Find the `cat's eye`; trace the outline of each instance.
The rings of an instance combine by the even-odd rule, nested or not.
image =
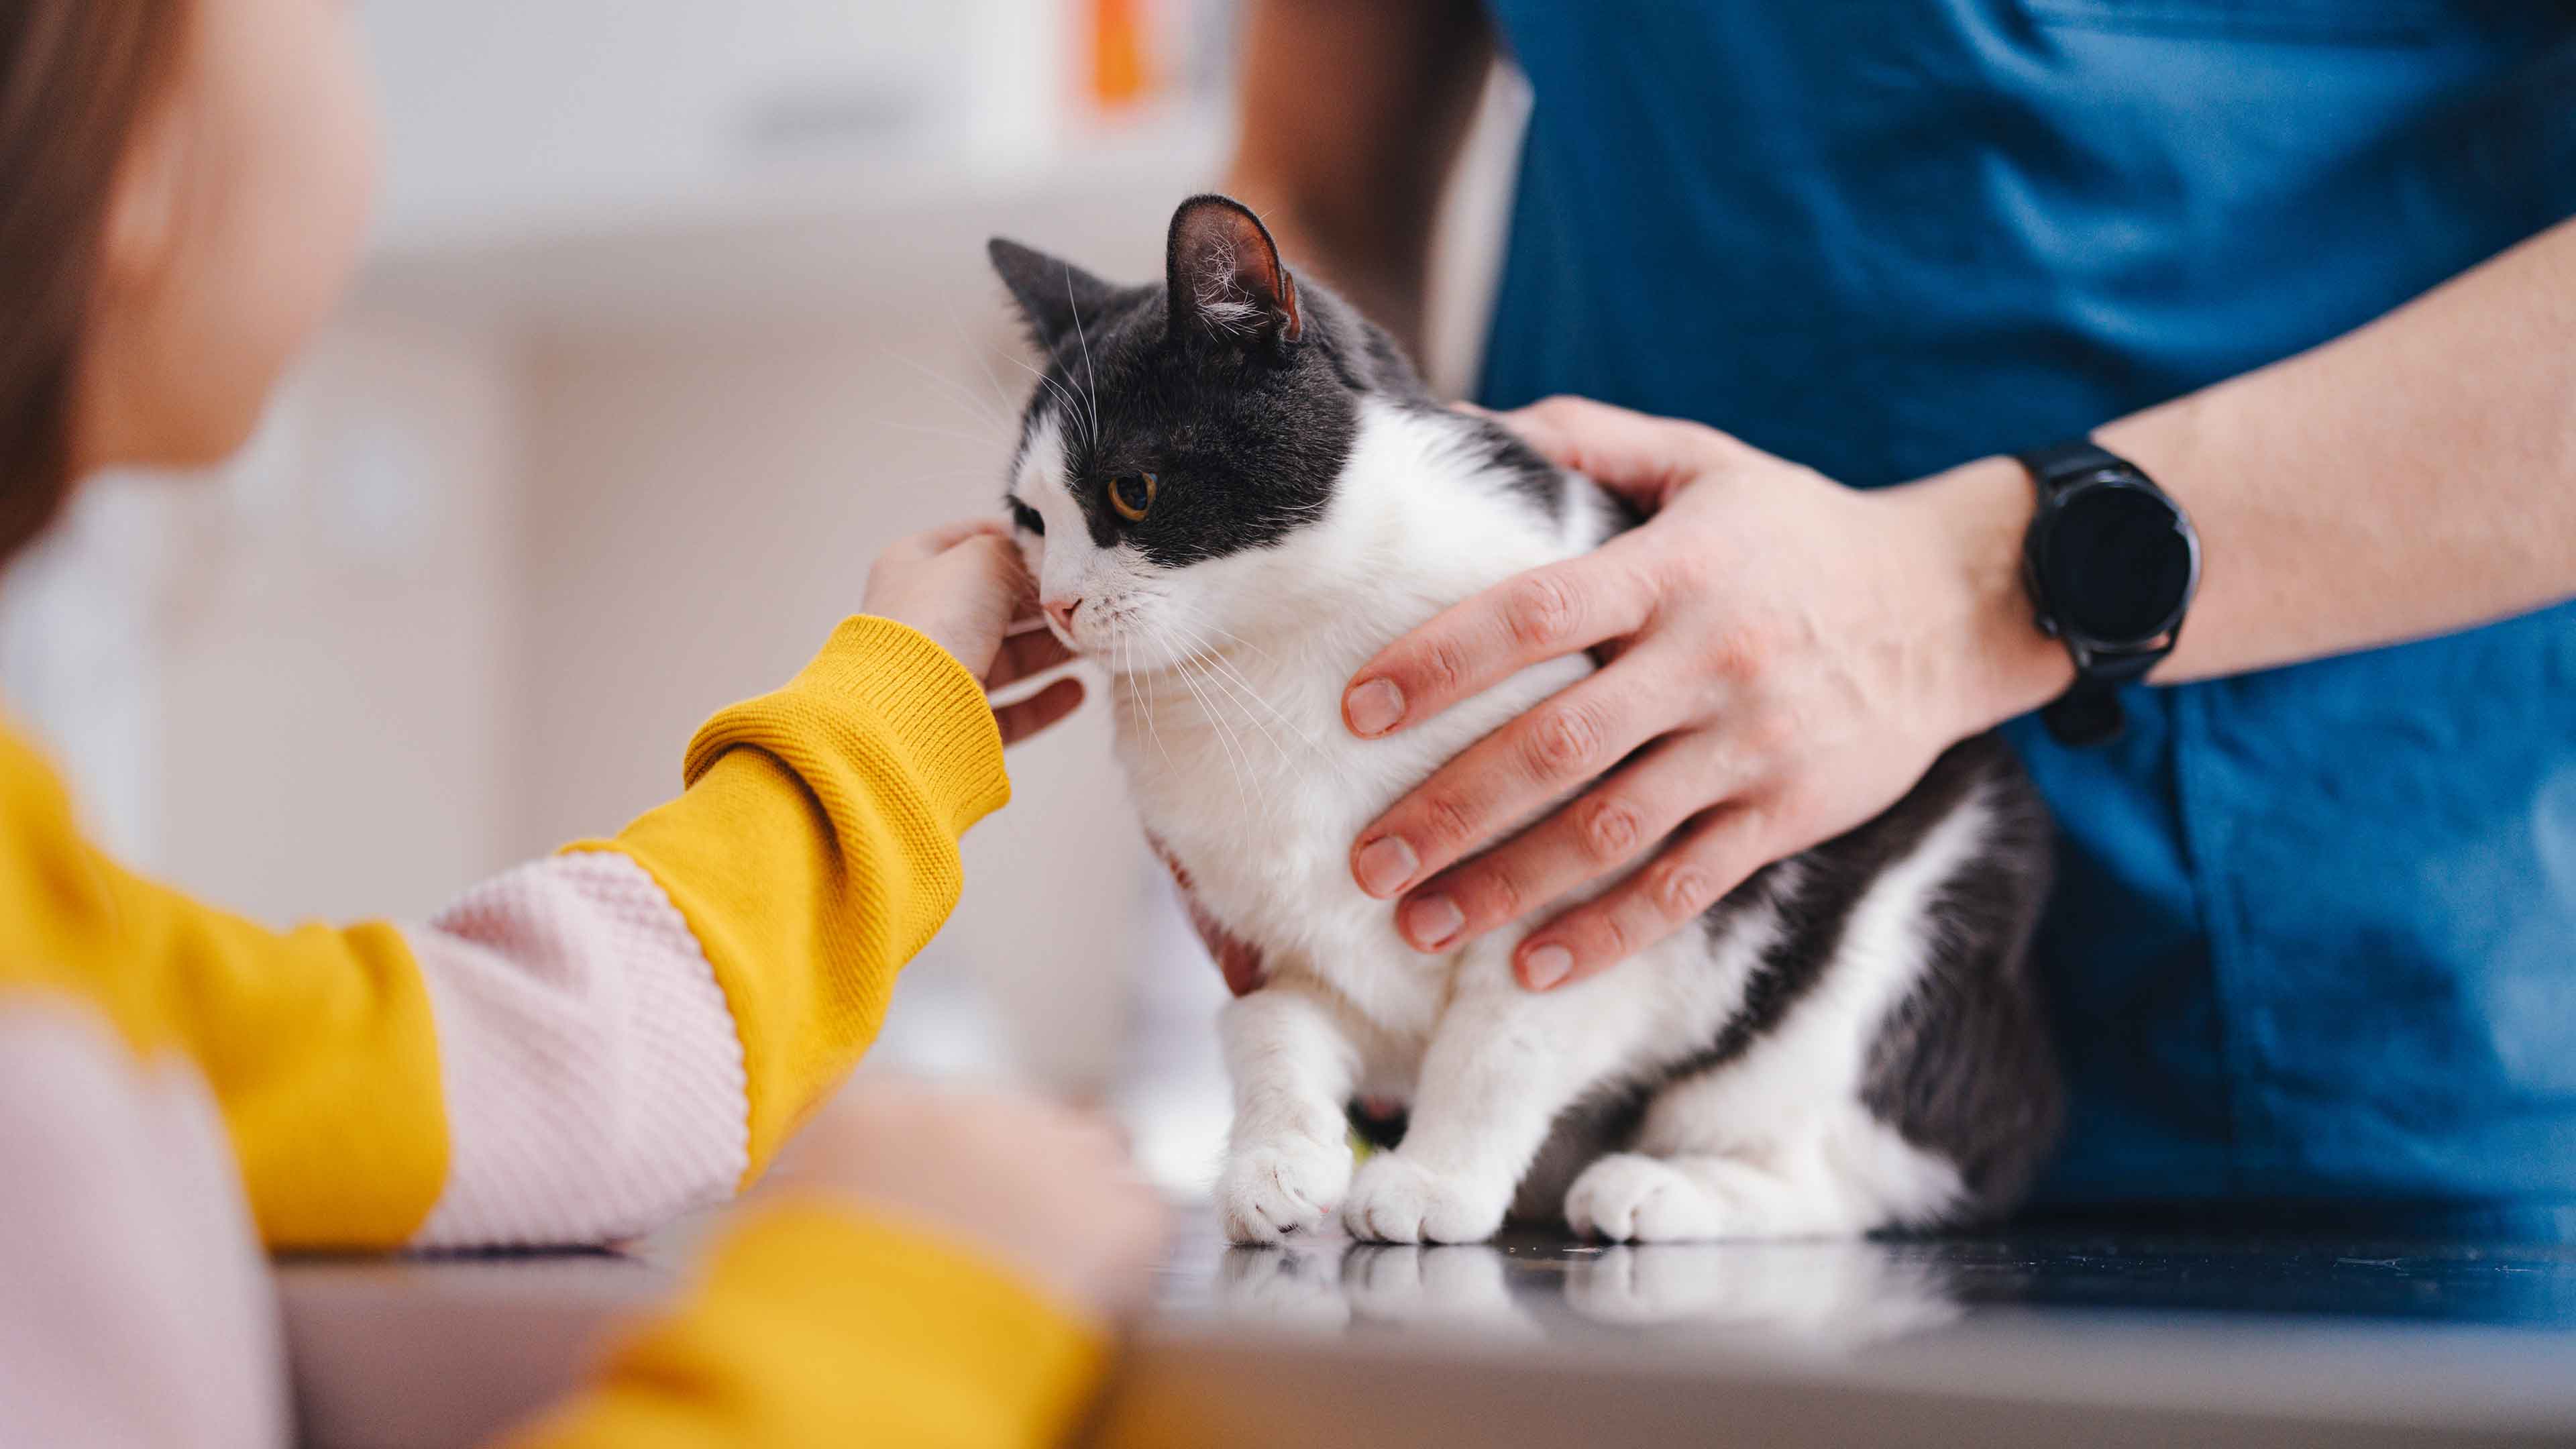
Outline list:
[[[1037,537],[1043,537],[1045,533],[1044,519],[1036,510],[1015,497],[1008,501],[1015,525]]]
[[[1153,473],[1134,474],[1112,478],[1108,488],[1108,498],[1114,510],[1122,517],[1131,521],[1140,521],[1145,518],[1157,495],[1159,482]]]

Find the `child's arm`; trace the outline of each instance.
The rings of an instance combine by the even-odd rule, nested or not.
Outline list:
[[[968,529],[913,541],[881,560],[868,601],[919,620],[933,635],[879,617],[851,620],[788,688],[721,712],[690,747],[684,794],[621,833],[499,878],[421,930],[379,925],[272,932],[125,873],[79,840],[59,789],[31,753],[0,745],[0,944],[0,980],[55,987],[100,1004],[138,1050],[178,1050],[201,1069],[221,1106],[263,1236],[273,1244],[308,1246],[580,1242],[633,1232],[734,1188],[856,1057],[877,1028],[895,970],[939,926],[959,891],[956,835],[1008,797],[1000,753],[1004,727],[1034,727],[1070,708],[1079,692],[1063,684],[998,724],[961,652],[1001,674],[1051,661],[1043,648],[1004,655],[1001,636],[1027,592],[1007,541]]]

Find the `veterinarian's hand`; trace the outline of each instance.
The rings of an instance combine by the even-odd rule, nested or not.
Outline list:
[[[958,522],[901,541],[884,551],[871,570],[864,595],[863,611],[911,626],[954,655],[992,691],[1066,663],[1073,655],[1038,623],[1035,586],[1005,527],[995,519]],[[1028,698],[995,709],[1005,744],[1014,744],[1058,722],[1082,703],[1084,690],[1080,680],[1066,676]]]
[[[1876,492],[1852,490],[1702,426],[1556,398],[1501,418],[1546,455],[1626,495],[1654,517],[1591,554],[1533,571],[1450,609],[1389,647],[1355,675],[1343,702],[1346,725],[1363,738],[1397,732],[1548,658],[1593,649],[1606,666],[1470,748],[1360,834],[1351,861],[1361,887],[1384,899],[1403,894],[1398,927],[1419,950],[1455,946],[1651,855],[1652,863],[1605,894],[1544,924],[1519,947],[1514,964],[1522,984],[1540,990],[1590,974],[1672,934],[1762,866],[1858,826],[1899,800],[1947,745],[2052,698],[2072,673],[2064,653],[2035,630],[2016,570],[2033,492],[2016,466],[1974,465],[1920,484]],[[1497,837],[1579,790],[1582,795],[1496,847]]]
[[[894,1078],[863,1078],[826,1106],[789,1146],[763,1190],[839,1197],[892,1218],[942,1233],[1011,1270],[1062,1306],[1096,1322],[1110,1321],[1139,1305],[1166,1224],[1162,1200],[1135,1176],[1117,1133],[1099,1118],[1031,1098],[939,1088]]]

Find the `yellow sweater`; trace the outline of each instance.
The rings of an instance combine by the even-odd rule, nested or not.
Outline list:
[[[139,1070],[178,1060],[193,1068],[219,1111],[259,1235],[273,1248],[389,1249],[412,1241],[521,1242],[607,1230],[585,1211],[623,1169],[512,1163],[496,1129],[451,1117],[451,1096],[489,1119],[545,1109],[513,1054],[587,1061],[521,999],[561,989],[559,959],[589,943],[590,978],[619,989],[619,943],[660,939],[670,959],[697,965],[716,1032],[670,1066],[714,1084],[687,1105],[724,1119],[678,1148],[644,1142],[636,1181],[683,1166],[748,1179],[856,1060],[880,1024],[896,969],[936,932],[960,892],[957,836],[1009,798],[999,738],[979,684],[947,654],[900,624],[851,619],[791,685],[717,714],[688,749],[684,793],[612,838],[582,843],[430,933],[380,924],[271,931],[129,874],[82,840],[57,777],[25,743],[0,731],[0,1023],[18,1001],[78,1002],[109,1022]],[[696,1296],[618,1353],[591,1391],[529,1433],[529,1444],[873,1443],[1016,1447],[1059,1437],[1098,1371],[1101,1339],[971,1255],[836,1205],[802,1204],[759,1213],[714,1254]],[[646,1217],[687,1205],[643,1194]],[[525,981],[476,985],[525,967]]]

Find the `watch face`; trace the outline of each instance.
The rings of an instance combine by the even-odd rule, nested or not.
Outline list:
[[[2040,562],[2052,607],[2066,631],[2093,643],[2130,648],[2155,640],[2177,623],[2197,578],[2197,547],[2179,511],[2159,494],[2129,482],[2107,479],[2077,486],[2060,497],[2044,542]]]

